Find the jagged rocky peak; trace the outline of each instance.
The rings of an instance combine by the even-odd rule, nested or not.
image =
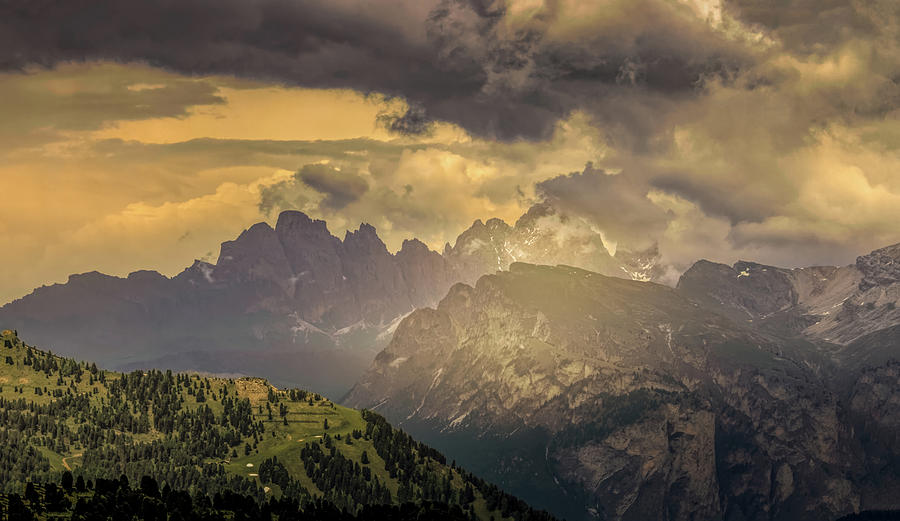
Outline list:
[[[775,312],[797,303],[797,299],[792,278],[789,274],[789,270],[748,261],[739,261],[733,266],[738,275],[737,279],[742,283],[754,289],[754,295],[759,295],[757,313],[763,314]]]
[[[421,254],[436,253],[429,249],[428,246],[417,238],[404,240],[398,253],[403,253],[407,255],[414,255]]]
[[[223,242],[219,249],[219,260],[215,263],[220,265],[224,262],[232,261],[234,257],[228,258],[230,254],[235,253],[244,256],[269,241],[273,240],[278,241],[274,230],[267,223],[257,223],[243,231],[233,240]]]
[[[611,248],[606,244],[602,231],[587,219],[570,216],[547,203],[540,203],[532,206],[511,226],[501,219],[475,220],[471,226],[460,234],[453,245],[444,245],[443,256],[453,267],[460,281],[472,284],[482,275],[508,269],[510,264],[517,261],[538,264],[575,266],[611,276],[643,281],[661,281],[666,274],[657,245],[653,244],[637,248],[619,247],[614,256],[610,254]]]
[[[333,237],[327,228],[327,224],[324,220],[312,219],[303,212],[295,210],[287,210],[280,213],[276,223],[275,230],[282,236],[296,233],[313,236],[322,236]]]
[[[426,265],[432,265],[432,269],[439,266],[444,270],[448,269],[445,258],[439,253],[430,249],[426,244],[417,239],[405,239],[400,249],[395,256],[398,261],[402,264],[423,268]],[[447,278],[450,273],[446,273],[439,276]]]
[[[575,266],[610,276],[641,281],[661,281],[667,273],[656,243],[623,245],[607,241],[599,227],[592,221],[569,215],[546,203],[534,205],[518,219],[505,249],[512,259],[531,263],[555,265],[560,264]]]
[[[195,259],[192,265],[186,268],[180,273],[173,278],[173,280],[180,281],[185,281],[194,285],[207,285],[214,282],[212,275],[215,269],[215,265],[199,259]]]
[[[858,257],[856,261],[856,267],[864,275],[863,279],[859,284],[859,288],[864,291],[876,286],[885,286],[900,282],[900,243],[876,250],[866,255]]]
[[[540,203],[532,205],[521,217],[520,215],[515,224],[515,228],[524,228],[533,226],[538,218],[554,214],[556,212],[551,205],[547,203]]]
[[[220,254],[216,265],[220,267],[226,264],[238,263],[247,257],[264,256],[270,253],[272,249],[281,249],[280,244],[274,230],[266,222],[260,222],[243,231],[236,239],[223,242],[220,247]]]
[[[784,334],[801,335],[811,340],[846,346],[864,336],[900,323],[900,309],[900,245],[892,245],[859,257],[853,266],[821,266],[787,269],[742,260],[732,267],[707,261],[699,261],[682,275],[677,286],[680,292],[711,310],[739,321],[749,321]]]
[[[417,239],[405,240],[395,257],[407,286],[411,303],[417,308],[434,305],[443,295],[456,278],[451,267],[442,255],[428,248],[427,245]]]
[[[343,243],[344,249],[353,254],[369,254],[388,255],[387,247],[378,235],[375,227],[367,223],[362,223],[356,231],[346,231]]]
[[[645,249],[633,251],[625,249],[618,249],[613,257],[621,263],[621,268],[627,277],[639,281],[660,281],[665,274],[665,268],[662,264],[662,258],[657,244],[655,243]]]
[[[264,279],[275,281],[286,291],[290,290],[288,281],[292,275],[292,271],[290,267],[281,242],[275,232],[267,223],[261,222],[254,225],[240,234],[236,240],[223,242],[220,251],[220,256],[214,271],[215,280],[243,282],[241,281]]]
[[[321,291],[341,286],[343,282],[340,255],[341,241],[330,233],[324,221],[311,219],[304,213],[297,211],[284,211],[279,215],[275,229],[294,275],[298,277],[301,285],[314,285]]]
[[[370,292],[381,290],[386,290],[390,292],[401,291],[397,286],[402,284],[399,272],[392,256],[388,251],[384,243],[378,236],[375,228],[371,225],[364,223],[355,231],[346,231],[340,254],[345,274],[354,280],[361,281],[368,277],[372,279],[361,283],[365,286],[364,290]]]
[[[507,231],[511,228],[506,222],[499,218],[489,218],[484,224],[484,227],[489,231]]]
[[[454,247],[452,249],[456,255],[471,255],[486,246],[497,243],[503,242],[511,229],[508,224],[498,218],[492,218],[485,223],[480,219],[476,219],[470,227],[457,237]]]

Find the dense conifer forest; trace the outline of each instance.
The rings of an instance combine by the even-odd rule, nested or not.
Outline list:
[[[469,473],[391,425],[377,413],[344,408],[311,391],[276,389],[260,378],[229,379],[153,370],[121,374],[100,369],[94,364],[63,358],[25,344],[14,330],[0,335],[0,454],[0,520],[35,519],[345,519],[550,520],[548,513],[540,512]]]

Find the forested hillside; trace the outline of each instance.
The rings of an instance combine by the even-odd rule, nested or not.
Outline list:
[[[301,390],[279,390],[260,379],[230,379],[156,371],[121,374],[98,369],[96,365],[62,358],[24,344],[14,331],[5,330],[0,337],[0,481],[3,508],[12,519],[24,512],[59,511],[80,519],[104,502],[110,510],[131,502],[172,515],[172,501],[191,504],[177,509],[184,516],[218,516],[224,511],[236,519],[252,511],[251,518],[294,519],[287,512],[327,512],[349,516],[416,516],[424,512],[443,512],[450,519],[549,519],[549,515],[531,510],[527,505],[447,462],[442,455],[395,429],[376,413],[343,408],[317,394]],[[415,504],[402,510],[377,510],[376,506]]]

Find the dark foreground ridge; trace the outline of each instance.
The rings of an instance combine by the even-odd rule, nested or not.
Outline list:
[[[217,493],[212,497],[164,487],[161,491],[156,480],[147,476],[142,478],[139,487],[133,489],[125,475],[118,480],[99,479],[95,482],[79,479],[73,484],[72,474],[66,470],[61,479],[61,484],[51,483],[27,486],[23,497],[16,493],[0,496],[0,519],[7,521],[29,521],[43,519],[70,519],[74,521],[91,521],[101,519],[182,520],[213,520],[344,521],[467,521],[472,518],[459,506],[436,502],[408,503],[400,505],[365,505],[355,513],[346,512],[325,501],[315,501],[301,505],[297,500],[284,497],[277,499],[273,498],[261,503],[251,496],[231,492]]]

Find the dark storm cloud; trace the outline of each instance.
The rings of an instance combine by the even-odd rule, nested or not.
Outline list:
[[[557,120],[578,109],[592,110],[601,122],[616,118],[603,100],[621,100],[620,91],[692,93],[710,76],[726,77],[751,61],[751,53],[713,30],[702,20],[684,16],[683,9],[669,2],[642,0],[608,2],[608,13],[600,9],[600,31],[567,30],[568,15],[552,2],[538,15],[516,26],[505,23],[510,7],[507,3],[469,0],[371,2],[282,0],[190,0],[151,2],[132,0],[77,2],[57,0],[11,0],[0,5],[0,69],[22,69],[32,64],[51,66],[66,60],[140,61],[189,74],[229,74],[309,87],[340,87],[407,97],[415,108],[391,120],[390,127],[399,132],[422,132],[430,118],[455,122],[478,135],[503,138],[546,138]]]
[[[393,133],[410,136],[423,134],[428,132],[432,126],[432,122],[429,120],[424,108],[418,105],[410,106],[405,112],[386,112],[378,115],[377,120],[381,125]]]
[[[446,1],[433,11],[428,22],[429,35],[437,53],[440,68],[477,80],[479,90],[448,99],[427,99],[426,106],[430,115],[456,122],[477,134],[486,136],[548,138],[554,122],[575,110],[589,111],[600,126],[620,126],[621,130],[635,131],[623,140],[653,134],[644,130],[657,124],[623,107],[662,93],[676,98],[695,94],[710,76],[727,80],[735,71],[751,62],[751,53],[717,33],[704,21],[685,17],[669,2],[633,0],[593,4],[597,20],[590,28],[581,27],[560,2],[547,2],[541,14],[511,29],[502,3],[486,7],[476,2]]]
[[[298,174],[259,187],[261,211],[299,207],[327,218],[369,222],[376,215],[392,226],[395,239],[406,229],[436,245],[455,236],[451,227],[501,211],[506,219],[533,194],[589,221],[616,241],[658,241],[662,255],[681,269],[700,256],[733,261],[739,256],[786,264],[816,263],[825,249],[858,252],[900,240],[895,224],[900,217],[900,124],[900,3],[896,0],[319,0],[0,0],[0,70],[26,72],[3,77],[29,78],[33,64],[56,67],[53,76],[85,65],[58,65],[67,61],[111,61],[155,66],[119,68],[149,70],[169,78],[158,81],[129,76],[87,91],[47,81],[49,91],[1,91],[0,122],[0,145],[24,150],[10,161],[27,161],[48,127],[85,130],[123,119],[190,117],[191,107],[232,99],[217,87],[261,84],[221,78],[224,74],[287,86],[350,89],[406,98],[410,110],[382,114],[377,122],[405,137],[388,142],[370,140],[286,142],[202,139],[169,144],[110,141],[95,143],[96,155],[77,164],[83,172],[110,160],[145,167],[165,157],[171,171],[160,175],[168,186],[191,186],[177,177],[214,166],[271,166]],[[477,139],[444,142],[437,120],[458,123]],[[298,172],[299,165],[340,164],[342,171]],[[547,180],[593,159],[598,167]],[[62,153],[51,159],[62,167],[73,162]],[[409,138],[435,129],[428,139]]]
[[[336,210],[343,208],[363,196],[369,189],[368,183],[353,170],[343,171],[326,164],[312,164],[303,166],[296,174],[297,179],[318,192],[325,195],[321,205],[326,208]]]
[[[60,132],[100,129],[110,121],[135,120],[166,117],[182,118],[188,115],[191,108],[200,105],[220,105],[226,101],[217,94],[217,86],[205,81],[195,81],[144,67],[128,69],[106,65],[96,65],[82,68],[64,67],[57,70],[51,82],[39,74],[26,74],[6,76],[0,85],[0,150],[50,142],[60,139]]]
[[[612,175],[594,167],[589,163],[582,172],[574,172],[537,183],[536,191],[539,198],[564,214],[586,218],[610,238],[631,247],[645,248],[652,244],[665,228],[671,216],[647,198],[649,187],[626,173]]]
[[[751,183],[746,181],[744,175],[751,176],[751,172],[715,182],[683,172],[669,172],[652,179],[651,186],[665,192],[678,195],[697,204],[707,215],[725,218],[733,225],[743,222],[759,222],[771,215],[776,215],[782,207],[797,197],[797,190],[788,183],[784,183],[778,190],[770,189],[754,192]],[[767,181],[767,186],[773,186],[777,181]]]
[[[728,0],[726,5],[737,13],[740,18],[750,23],[764,27],[776,34],[782,43],[795,52],[825,53],[834,46],[859,35],[872,35],[877,29],[872,10],[896,8],[897,4],[894,0],[858,2],[846,0]]]
[[[292,189],[295,183],[288,181],[281,181],[272,185],[260,188],[260,193],[258,207],[261,213],[265,215],[272,215],[284,209],[292,209],[305,208],[310,202],[309,196],[304,192]]]
[[[306,164],[296,172],[291,180],[281,181],[272,185],[261,188],[259,208],[262,213],[269,214],[278,209],[291,208],[302,208],[315,199],[308,190],[298,189],[299,186],[304,186],[324,196],[319,202],[319,209],[326,212],[340,210],[363,197],[369,189],[369,183],[351,167],[339,168],[326,164]]]

